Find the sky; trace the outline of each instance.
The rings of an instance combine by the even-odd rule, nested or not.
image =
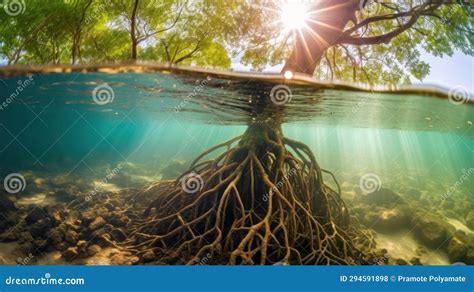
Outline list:
[[[471,92],[474,92],[474,57],[472,56],[465,55],[461,52],[457,52],[451,57],[446,57],[441,58],[432,56],[431,54],[423,54],[422,59],[430,64],[431,68],[430,75],[422,82],[425,84],[433,84],[442,85],[448,87],[463,86]]]
[[[465,88],[472,93],[474,93],[474,57],[462,53],[462,52],[457,51],[451,56],[435,57],[428,53],[422,53],[421,61],[422,60],[430,64],[430,74],[421,82],[414,82],[414,84],[435,85],[447,88],[454,88],[460,86]],[[232,63],[232,69],[235,71],[250,71],[250,67],[240,63],[238,59],[234,59]],[[283,65],[283,64],[276,66],[268,67],[263,71],[270,73],[279,73]]]

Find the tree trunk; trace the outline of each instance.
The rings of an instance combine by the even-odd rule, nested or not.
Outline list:
[[[73,65],[75,64],[78,59],[80,59],[80,52],[82,31],[83,25],[87,10],[91,5],[93,1],[94,0],[89,0],[82,11],[81,14],[80,18],[77,24],[76,23],[76,28],[73,34],[73,39],[72,50],[71,61]]]
[[[79,47],[80,33],[81,32],[76,32],[73,37],[72,51],[71,62],[73,65],[76,64],[77,59],[78,55]],[[79,35],[77,34],[79,33]]]
[[[313,74],[321,59],[327,49],[336,44],[348,22],[352,20],[355,21],[355,13],[359,8],[360,0],[336,0],[332,1],[326,0],[317,1],[311,7],[309,13],[309,19],[307,22],[307,27],[302,30],[301,33],[296,33],[296,37],[292,53],[286,62],[282,70],[282,73],[289,71],[307,74]]]
[[[136,23],[137,13],[138,15],[139,0],[135,0],[131,16],[131,26],[130,33],[132,44],[132,57],[131,55],[132,60],[137,60],[137,58],[138,52],[137,54],[138,41]]]
[[[137,60],[137,56],[138,52],[137,51],[137,47],[138,45],[136,41],[132,41],[132,57],[131,55],[132,60]]]

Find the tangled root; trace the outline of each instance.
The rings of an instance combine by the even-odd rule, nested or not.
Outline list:
[[[156,198],[145,211],[143,220],[136,220],[129,230],[127,246],[138,255],[151,251],[162,256],[161,262],[196,264],[205,256],[219,257],[229,264],[273,264],[278,263],[301,264],[362,264],[364,255],[356,246],[353,238],[365,239],[363,234],[350,225],[350,218],[346,207],[340,196],[340,191],[336,192],[323,182],[323,172],[331,173],[320,168],[309,147],[302,143],[283,137],[280,126],[260,125],[250,125],[244,134],[209,149],[194,160],[187,172],[173,182],[155,184],[145,191],[145,196]],[[212,160],[203,159],[212,153],[217,153]]]

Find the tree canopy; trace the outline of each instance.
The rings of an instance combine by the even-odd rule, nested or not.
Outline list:
[[[423,50],[436,56],[452,55],[456,49],[473,56],[473,16],[470,1],[438,0],[395,0],[391,1],[375,0],[287,0],[275,1],[261,0],[204,0],[50,0],[46,6],[43,0],[18,1],[23,6],[21,11],[12,13],[7,0],[0,14],[0,58],[6,64],[67,64],[117,62],[133,59],[229,69],[233,58],[258,70],[270,65],[286,63],[285,68],[311,74],[321,79],[333,79],[374,83],[407,83],[415,79],[423,79],[430,71],[429,65],[420,59]],[[281,21],[287,1],[301,1],[307,4],[308,12],[307,26],[301,29],[288,29]],[[298,68],[300,63],[305,63],[306,68]]]

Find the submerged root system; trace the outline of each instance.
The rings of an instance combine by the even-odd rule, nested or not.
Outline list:
[[[323,173],[332,173],[321,169],[309,147],[302,143],[283,137],[279,126],[251,125],[243,135],[211,148],[196,158],[187,172],[173,182],[155,184],[145,191],[144,196],[154,198],[140,219],[134,220],[128,231],[128,239],[124,244],[133,252],[138,255],[153,251],[163,263],[176,263],[197,264],[204,258],[220,258],[220,263],[237,264],[364,264],[364,254],[358,247],[363,240],[367,240],[363,233],[351,224],[347,208],[341,198],[337,183],[338,193],[323,182]],[[212,154],[215,158],[205,159]]]

